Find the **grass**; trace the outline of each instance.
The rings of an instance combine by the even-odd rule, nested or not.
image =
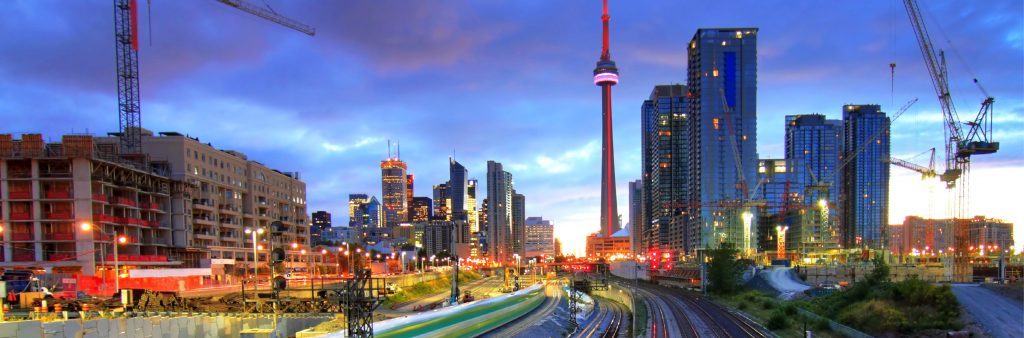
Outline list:
[[[712,296],[715,301],[721,304],[743,311],[760,324],[782,338],[804,338],[803,330],[805,323],[807,328],[812,331],[815,337],[843,337],[827,330],[827,322],[823,326],[811,319],[806,319],[797,313],[797,307],[791,302],[779,300],[772,296],[758,291],[746,291],[737,294]]]

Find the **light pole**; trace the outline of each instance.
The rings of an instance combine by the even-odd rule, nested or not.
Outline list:
[[[346,249],[345,254],[346,258],[350,258],[349,250],[350,251],[351,251],[350,246],[350,244],[346,242],[342,242],[342,245],[345,245]],[[352,268],[351,263],[347,265],[349,266],[347,268],[350,274]],[[339,275],[340,273],[340,267],[339,269]],[[340,265],[340,260],[339,262],[339,267]]]
[[[257,236],[259,234],[263,234],[264,231],[263,228],[258,228],[254,230],[250,228],[245,228],[244,233],[252,235],[252,240],[254,257],[253,262],[253,285],[254,283],[253,289],[254,293],[258,288],[258,259]]]
[[[119,252],[118,248],[119,244],[123,244],[127,243],[127,238],[123,236],[119,236],[118,232],[115,229],[113,232],[113,238],[112,242],[113,246],[114,261],[115,279],[115,290],[120,290],[119,283],[120,276],[119,261]],[[80,226],[83,231],[92,231],[92,225],[87,222],[83,222]],[[104,235],[109,237],[110,235],[100,231]]]

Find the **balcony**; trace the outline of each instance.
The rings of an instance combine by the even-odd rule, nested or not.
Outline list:
[[[101,194],[93,194],[92,197],[93,201],[101,202],[106,203],[108,200],[108,196]]]
[[[167,256],[155,255],[118,255],[116,260],[123,262],[168,262]],[[109,255],[106,257],[106,261],[115,261],[114,255]]]
[[[30,191],[9,191],[9,199],[22,199],[20,200],[32,199],[32,192]]]
[[[161,227],[161,222],[157,220],[153,220],[149,221],[144,221],[144,225],[153,228],[157,228]]]
[[[12,233],[11,236],[11,240],[14,241],[30,241],[34,240],[34,237],[32,233]]]
[[[45,213],[44,215],[44,219],[59,220],[66,220],[74,218],[72,212],[68,211],[52,211],[54,212]]]
[[[151,202],[142,202],[138,205],[142,208],[153,210],[162,210],[160,205],[159,203]]]
[[[137,202],[136,202],[131,199],[124,197],[112,197],[112,202],[117,204],[122,205],[133,207],[137,207]]]
[[[49,199],[70,199],[72,195],[70,191],[45,191],[44,194],[44,198]]]
[[[17,253],[12,255],[12,260],[16,262],[28,262],[35,261],[35,257],[34,254],[30,253]]]
[[[29,212],[13,212],[13,210],[10,214],[10,219],[13,220],[31,220],[32,218],[31,213]]]
[[[94,215],[94,220],[98,222],[117,223],[119,223],[119,217],[114,216],[110,215],[100,214],[96,214],[98,215]]]
[[[62,241],[71,241],[75,239],[73,233],[52,233],[47,236],[48,241],[49,240]]]
[[[55,262],[56,261],[69,261],[74,260],[75,256],[70,254],[62,253],[48,253],[47,256],[47,261]]]

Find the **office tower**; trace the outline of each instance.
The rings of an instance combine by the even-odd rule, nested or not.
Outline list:
[[[349,212],[350,218],[349,225],[354,231],[360,235],[368,229],[377,229],[382,227],[381,216],[381,206],[379,202],[375,197],[364,194],[349,194]]]
[[[440,220],[433,220],[424,225],[423,240],[423,249],[427,255],[435,255],[443,251],[451,254],[454,241],[453,234],[454,223],[452,221]]]
[[[689,202],[682,212],[694,216],[688,220],[689,248],[711,248],[723,242],[739,244],[751,235],[753,225],[743,217],[750,214],[750,210],[744,206],[750,195],[749,189],[756,184],[757,157],[756,146],[756,88],[757,71],[756,28],[734,28],[730,29],[698,29],[688,47],[688,92],[694,97],[688,103],[692,128],[687,174]]]
[[[699,210],[690,206],[688,187],[689,167],[687,161],[690,157],[691,135],[692,126],[688,111],[687,86],[677,85],[656,85],[641,107],[643,177],[641,182],[642,188],[643,209],[639,212],[645,217],[634,232],[641,235],[639,245],[644,253],[649,250],[669,253],[674,257],[679,257],[696,249],[690,240],[687,222],[690,218],[690,213]]]
[[[889,165],[885,160],[890,156],[889,118],[881,110],[879,105],[843,105],[843,141],[842,159],[852,158],[841,170],[840,221],[843,248],[858,248],[863,247],[881,249],[888,239],[886,232],[888,223]]]
[[[617,207],[617,202],[614,163],[614,154],[611,98],[612,98],[611,87],[618,83],[618,69],[610,57],[609,42],[609,23],[610,19],[607,8],[607,0],[604,0],[603,13],[601,18],[603,27],[603,38],[602,53],[594,71],[594,84],[600,86],[602,91],[602,134],[603,138],[602,147],[601,213],[600,218],[601,233],[609,237],[620,229]]]
[[[489,209],[488,205],[490,201],[486,198],[484,198],[481,203],[481,207],[479,213],[479,222],[478,227],[479,229],[478,236],[479,256],[484,257],[490,257],[489,254],[488,238],[489,226],[488,217]]]
[[[525,253],[524,257],[537,257],[542,256],[549,257],[553,257],[555,253],[554,246],[554,226],[549,220],[545,220],[541,217],[529,217],[524,221],[526,222]]]
[[[467,221],[468,217],[466,213],[466,208],[465,204],[467,191],[467,182],[468,172],[465,167],[455,160],[450,158],[449,169],[450,176],[448,181],[449,195],[451,202],[448,206],[450,210],[452,220],[457,221]]]
[[[451,202],[449,185],[446,183],[433,186],[433,195],[434,213],[432,219],[441,220],[451,220],[451,211],[449,206]]]
[[[561,239],[555,238],[554,243],[554,247],[555,255],[557,256],[561,256],[563,255],[562,248],[562,244],[560,240]]]
[[[414,186],[415,176],[411,174],[406,174],[406,189],[407,205],[410,209],[413,203],[414,195]],[[407,213],[407,217],[406,222],[412,222],[412,213],[411,211]]]
[[[311,244],[316,245],[325,240],[324,235],[332,226],[331,215],[329,212],[323,211],[317,211],[312,214],[311,220],[313,225],[310,228]]]
[[[839,205],[840,188],[838,167],[842,148],[842,120],[827,120],[824,115],[817,114],[786,116],[785,139],[785,155],[790,165],[792,185],[790,192],[801,196],[806,211],[802,220],[803,232],[802,245],[811,250],[818,249],[824,250],[837,248],[839,233],[836,226],[839,220],[838,214],[830,211]]]
[[[466,209],[470,231],[472,233],[476,233],[480,231],[479,220],[480,215],[477,209],[477,203],[476,193],[478,185],[478,181],[475,179],[471,179],[467,181],[466,198]]]
[[[412,204],[410,208],[411,222],[428,222],[432,218],[433,214],[433,209],[432,202],[431,198],[427,197],[414,197]]]
[[[513,188],[512,201],[512,252],[520,255],[520,257],[525,257],[525,250],[526,232],[525,225],[526,221],[525,212],[525,206],[526,200],[524,195],[517,193]]]
[[[489,203],[487,220],[488,224],[487,242],[488,248],[488,256],[496,262],[508,262],[512,260],[513,254],[511,226],[512,218],[512,175],[504,170],[502,164],[494,161],[487,161],[487,199]]]
[[[643,209],[643,180],[629,181],[629,214],[630,220],[629,224],[631,253],[636,254],[643,253],[640,245],[642,236],[640,231],[645,228],[643,222],[644,217],[642,213]]]
[[[387,228],[391,228],[396,226],[400,223],[407,220],[408,205],[407,186],[407,180],[406,173],[408,168],[406,163],[402,161],[396,156],[381,161],[382,185],[383,225]]]

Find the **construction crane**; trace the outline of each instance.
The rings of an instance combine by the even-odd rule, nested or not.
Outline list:
[[[980,84],[976,78],[972,79],[984,96],[979,111],[973,120],[965,123],[961,122],[954,106],[949,88],[949,81],[944,52],[940,51],[936,52],[932,43],[917,0],[904,0],[904,4],[934,89],[940,104],[945,125],[944,131],[945,141],[945,170],[940,177],[949,189],[957,188],[961,191],[952,193],[952,211],[955,252],[954,273],[957,279],[964,280],[968,275],[968,227],[963,220],[968,194],[967,179],[958,186],[957,182],[969,174],[971,157],[975,155],[993,154],[999,150],[999,143],[992,140],[992,107],[994,100]],[[962,123],[969,128],[966,132],[961,128]]]
[[[142,152],[141,129],[141,110],[139,88],[138,40],[138,9],[137,0],[114,0],[115,44],[115,52],[117,77],[120,145],[122,154],[139,156]],[[314,28],[284,17],[269,9],[263,9],[240,0],[217,0],[220,2],[312,36],[316,33]]]
[[[930,159],[928,167],[913,163],[909,161],[896,158],[886,158],[881,160],[886,163],[887,163],[920,173],[922,175],[922,179],[926,179],[938,176],[935,170],[935,148],[931,148],[931,149],[920,154],[914,156],[915,158],[926,153],[930,152]]]
[[[315,36],[315,28],[280,15],[274,11],[269,6],[265,9],[250,3],[240,0],[216,0],[219,2],[257,16],[311,36]]]
[[[862,143],[855,151],[845,158],[844,157],[838,166],[837,165],[836,171],[840,171],[851,162],[862,152],[866,149],[867,145],[876,143],[875,141],[884,134],[889,132],[890,128],[882,128],[872,135],[867,142]],[[890,120],[890,125],[906,112],[910,107],[918,101],[918,98],[914,98],[906,103],[894,114],[892,116]]]

